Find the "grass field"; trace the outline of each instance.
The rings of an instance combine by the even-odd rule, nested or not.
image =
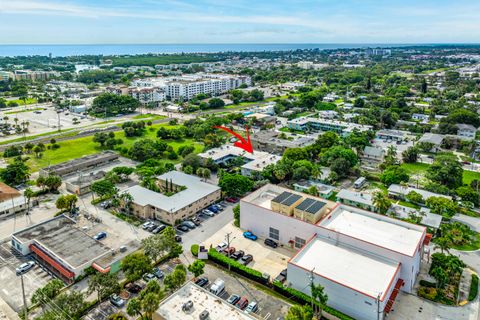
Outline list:
[[[20,106],[24,105],[26,103],[22,100],[20,99],[17,99],[13,100],[9,100],[7,101],[7,105],[9,105],[9,103],[16,103]],[[37,101],[37,99],[33,98],[28,98],[27,97],[26,102],[27,105],[36,103]]]
[[[164,119],[167,117],[162,115],[153,114],[147,113],[149,114],[140,114],[133,117],[132,119],[136,119],[151,120],[157,120]]]
[[[456,245],[452,246],[452,248],[457,250],[464,251],[474,251],[480,249],[480,235],[479,233],[475,233],[471,242],[468,243],[463,245]]]
[[[11,111],[3,113],[5,114],[14,114],[27,112],[31,112],[41,110],[43,110],[43,108],[34,108],[30,109],[20,109],[16,111]]]
[[[401,166],[406,169],[409,175],[419,174],[421,175],[425,175],[427,171],[430,166],[429,164],[419,163],[405,163],[401,165]],[[463,183],[466,184],[470,184],[474,179],[480,180],[480,173],[472,171],[464,170],[463,173]]]
[[[87,155],[93,154],[103,150],[98,143],[93,143],[93,135],[76,139],[58,142],[61,148],[54,150],[46,150],[43,154],[42,158],[35,158],[33,155],[28,161],[28,165],[31,167],[32,171],[36,171],[41,168],[67,161]],[[132,146],[137,139],[145,138],[156,139],[156,131],[161,126],[168,128],[174,128],[179,126],[173,126],[166,124],[157,124],[152,126],[153,130],[149,127],[143,137],[125,137],[124,131],[116,132],[115,134],[116,138],[120,138],[124,142],[122,146],[128,148]],[[196,154],[203,150],[203,145],[190,139],[178,140],[180,141],[166,140],[164,141],[171,145],[176,152],[181,145],[194,145]],[[179,162],[181,159],[175,161],[169,160],[164,160],[170,162]]]

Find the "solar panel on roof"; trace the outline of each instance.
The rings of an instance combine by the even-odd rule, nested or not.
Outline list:
[[[314,214],[316,213],[323,208],[326,204],[326,203],[319,201],[315,201],[312,205],[305,210],[307,212]]]
[[[289,206],[296,202],[297,200],[301,198],[301,196],[295,194],[291,194],[290,196],[280,203],[283,205]]]
[[[306,199],[299,204],[296,208],[296,209],[300,210],[304,210],[314,203],[316,201],[313,199],[308,198]]]
[[[292,196],[292,193],[285,191],[279,195],[272,200],[271,201],[273,202],[280,203],[290,196],[291,194]]]

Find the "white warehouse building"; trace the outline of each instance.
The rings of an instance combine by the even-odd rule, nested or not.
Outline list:
[[[328,304],[337,309],[357,319],[376,319],[379,310],[381,319],[389,312],[399,291],[411,292],[420,268],[426,234],[426,228],[382,215],[315,197],[273,185],[266,185],[241,200],[241,228],[250,231],[263,238],[271,238],[285,245],[300,249],[288,263],[287,284],[291,287],[310,295],[309,281],[312,274],[314,283],[320,283],[329,297]]]

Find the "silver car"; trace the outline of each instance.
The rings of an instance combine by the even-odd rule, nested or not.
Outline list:
[[[16,269],[16,274],[19,275],[27,272],[34,267],[35,263],[34,261],[29,261],[27,262],[22,264],[18,267]]]

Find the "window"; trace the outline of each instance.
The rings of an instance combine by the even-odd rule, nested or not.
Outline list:
[[[279,230],[271,227],[269,229],[269,238],[276,240],[279,240]]]
[[[306,240],[298,237],[295,237],[295,248],[300,248],[304,246],[306,242]]]

